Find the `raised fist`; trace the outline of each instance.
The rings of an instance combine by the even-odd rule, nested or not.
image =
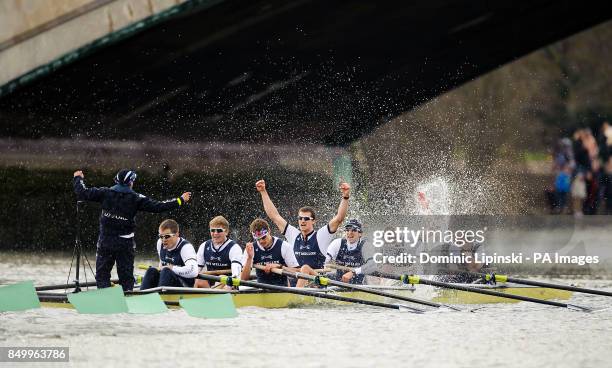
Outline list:
[[[258,192],[261,192],[266,191],[266,185],[264,179],[257,181],[255,185]]]

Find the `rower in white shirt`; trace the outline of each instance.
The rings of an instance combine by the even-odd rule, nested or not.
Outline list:
[[[159,238],[157,242],[157,250],[160,261],[159,265],[159,269],[151,267],[147,270],[143,278],[140,289],[143,290],[160,286],[193,287],[195,278],[198,272],[195,249],[192,244],[188,241],[180,236],[178,223],[174,220],[168,219],[162,222],[159,227]]]
[[[356,219],[350,219],[344,227],[345,237],[333,240],[327,250],[326,263],[334,263],[338,265],[352,268],[355,271],[347,271],[337,270],[333,277],[337,280],[347,283],[362,284],[364,275],[361,271],[361,267],[365,262],[363,255],[363,248],[365,241],[362,237],[362,223]]]
[[[249,228],[255,243],[247,242],[243,258],[242,280],[249,280],[251,269],[254,265],[260,265],[266,268],[256,270],[257,282],[282,286],[288,286],[288,281],[286,276],[277,274],[270,271],[274,268],[288,268],[289,271],[295,272],[299,270],[299,265],[295,257],[291,244],[279,238],[272,236],[268,222],[262,219],[258,218],[251,223]]]
[[[350,185],[347,183],[341,183],[339,187],[342,194],[342,198],[336,215],[326,225],[315,231],[316,218],[315,211],[312,207],[301,207],[298,211],[298,223],[299,229],[291,225],[281,216],[267,193],[265,181],[260,179],[256,184],[256,188],[260,192],[265,212],[286,238],[287,242],[293,245],[294,254],[301,267],[300,272],[312,275],[316,275],[315,269],[319,269],[323,268],[328,247],[331,242],[338,227],[345,219],[348,208],[348,202],[350,194]],[[301,279],[297,281],[296,287],[302,287],[306,285],[307,280]]]
[[[200,272],[204,271],[231,270],[232,277],[240,278],[242,268],[242,258],[243,254],[242,249],[234,240],[228,238],[229,232],[229,222],[222,216],[217,216],[209,222],[210,239],[202,243],[198,249],[197,256],[197,262]],[[197,279],[195,283],[195,288],[203,288],[210,287],[208,281]]]

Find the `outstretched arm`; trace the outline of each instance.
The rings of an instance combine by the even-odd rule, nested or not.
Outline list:
[[[336,215],[328,224],[330,232],[334,233],[343,222],[347,214],[349,200],[350,194],[350,185],[347,183],[341,183],[339,187],[342,194],[342,198]]]
[[[80,169],[74,172],[73,184],[74,190],[79,200],[84,200],[98,202],[102,202],[104,194],[102,189],[97,188],[93,187],[89,188],[86,187],[84,181],[84,174]]]
[[[178,208],[184,205],[189,201],[191,196],[191,192],[185,192],[179,197],[174,199],[161,202],[142,196],[140,200],[139,206],[139,210],[149,212],[158,213]]]
[[[283,232],[287,226],[287,222],[279,213],[277,209],[271,200],[267,192],[264,180],[259,180],[256,184],[256,189],[260,192],[262,199],[263,205],[267,216],[271,219],[281,232]]]

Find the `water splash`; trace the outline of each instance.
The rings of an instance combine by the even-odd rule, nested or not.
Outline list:
[[[413,198],[417,201],[415,206],[417,215],[451,215],[451,198],[449,195],[449,186],[447,181],[444,178],[438,177],[424,183],[418,184],[416,188],[416,192]]]

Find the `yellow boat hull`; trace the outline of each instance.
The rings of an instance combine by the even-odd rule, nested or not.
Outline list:
[[[237,307],[284,308],[301,307],[315,305],[347,305],[351,303],[281,292],[268,292],[251,290],[246,292],[232,292],[234,303]],[[424,288],[417,291],[409,288],[385,288],[384,291],[404,296],[446,304],[478,304],[501,303],[515,303],[520,301],[500,297],[492,296],[457,290]],[[509,294],[525,296],[545,300],[569,300],[573,292],[568,291],[534,287],[488,287],[485,289]],[[408,303],[399,300],[358,291],[327,291],[325,292],[346,297],[388,303]],[[198,293],[160,293],[163,301],[176,302],[184,298],[199,298],[219,294],[218,290],[202,293],[201,288]],[[42,305],[46,307],[63,308],[72,308],[71,303],[56,301],[43,301]],[[428,293],[420,292],[422,289]]]

